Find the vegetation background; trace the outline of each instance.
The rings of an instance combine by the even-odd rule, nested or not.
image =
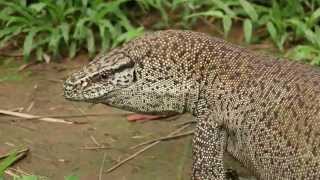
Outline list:
[[[320,0],[274,0],[270,1],[266,0],[89,0],[16,0],[10,1],[0,0],[1,11],[0,16],[0,47],[4,49],[12,44],[18,48],[22,48],[24,60],[29,62],[30,56],[39,61],[56,59],[62,56],[74,57],[80,51],[85,50],[93,57],[97,52],[107,50],[131,39],[141,34],[146,30],[166,29],[171,27],[183,29],[191,29],[198,21],[203,21],[208,24],[215,25],[226,38],[235,24],[243,26],[244,43],[259,43],[266,39],[270,39],[278,49],[288,57],[297,60],[305,61],[315,65],[320,65],[320,30],[319,26],[320,10]],[[159,18],[156,22],[148,25],[143,24],[143,20],[148,16],[158,16]]]
[[[197,24],[202,23],[206,26],[215,26],[217,35],[227,38],[233,28],[237,26],[237,31],[241,31],[243,44],[259,44],[269,40],[279,51],[281,56],[315,65],[320,66],[320,29],[319,25],[320,13],[320,0],[226,0],[31,0],[14,0],[10,1],[0,0],[0,56],[6,56],[12,52],[19,52],[26,63],[33,61],[48,62],[66,57],[73,58],[80,52],[87,52],[92,58],[96,53],[106,51],[123,43],[141,34],[145,31],[171,28],[188,29],[193,29]],[[15,152],[10,156],[0,163],[0,177],[7,167],[14,162],[17,157]],[[16,179],[37,179],[37,176],[23,176]],[[70,180],[78,178],[71,176],[65,178]]]

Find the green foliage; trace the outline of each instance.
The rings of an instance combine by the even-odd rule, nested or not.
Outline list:
[[[50,178],[44,177],[33,175],[24,175],[22,176],[15,176],[14,175],[13,180],[47,180]],[[66,180],[78,180],[80,179],[79,176],[74,175],[71,175],[67,176],[63,179]],[[1,177],[0,179],[1,180]]]
[[[208,19],[208,22],[220,24],[226,38],[229,34],[233,25],[241,23],[243,27],[244,39],[246,43],[258,42],[267,38],[271,39],[280,51],[290,50],[285,55],[295,59],[307,61],[313,64],[320,64],[320,29],[319,25],[320,13],[320,0],[294,0],[286,1],[274,0],[270,1],[264,0],[139,0],[135,1],[123,0],[51,0],[40,0],[29,5],[23,0],[6,1],[0,0],[0,7],[4,7],[0,14],[0,25],[5,28],[0,29],[0,46],[13,39],[20,40],[25,59],[29,59],[32,53],[39,61],[48,57],[68,54],[72,58],[79,50],[84,49],[88,51],[90,55],[94,55],[99,49],[103,51],[116,46],[133,38],[143,33],[143,27],[138,27],[140,19],[135,18],[154,13],[159,13],[162,18],[157,22],[157,26],[163,28],[173,24],[185,28],[190,28],[192,24],[199,20]]]
[[[63,179],[68,180],[79,180],[80,178],[76,175],[70,175],[68,176],[67,176]]]
[[[6,169],[8,168],[22,156],[17,153],[17,150],[12,150],[7,157],[1,161],[0,162],[0,180],[3,180],[4,178],[4,174]],[[39,176],[33,175],[24,175],[20,176],[18,175],[14,175],[13,178],[15,180],[40,180],[49,179],[46,177]],[[76,175],[70,175],[63,178],[66,180],[79,180],[80,178]]]
[[[47,180],[50,178],[40,176],[32,175],[26,175],[18,176],[19,175],[15,176],[14,175],[13,180]],[[67,176],[63,179],[66,180],[78,180],[80,179],[79,176],[75,175],[71,175]],[[1,178],[0,176],[0,180],[2,180]]]
[[[3,177],[4,173],[4,171],[16,161],[19,157],[18,158],[17,153],[18,152],[14,151],[12,152],[11,152],[9,156],[4,159],[4,160],[0,162],[0,177]]]
[[[244,26],[243,24],[244,30],[245,40],[248,44],[249,43],[251,42],[252,32],[252,23],[250,19],[245,19],[244,22]]]
[[[27,77],[31,75],[31,71],[26,70],[23,72],[19,72],[19,68],[21,65],[21,63],[19,63],[16,61],[12,59],[0,59],[0,83],[5,82],[10,82],[14,81],[18,82],[19,81],[26,80]]]
[[[225,37],[228,36],[229,32],[231,29],[232,25],[232,21],[230,16],[223,16],[222,19],[223,25],[224,35]]]
[[[15,175],[14,180],[38,180],[42,179],[34,175],[29,175],[31,176],[16,176]]]
[[[319,25],[320,13],[320,1],[316,0],[310,0],[304,1],[300,0],[284,1],[274,0],[270,2],[268,1],[259,1],[262,2],[266,2],[266,5],[261,5],[249,0],[215,0],[210,2],[205,3],[191,14],[189,18],[198,18],[202,17],[221,20],[223,29],[226,37],[230,30],[230,20],[235,21],[242,21],[243,27],[244,39],[246,43],[251,43],[253,37],[258,41],[269,37],[275,44],[280,51],[289,50],[285,55],[294,59],[307,61],[313,64],[320,65],[320,29]],[[255,34],[253,33],[258,30],[264,33]],[[293,47],[292,45],[296,44],[299,42],[299,46]]]
[[[14,175],[13,180],[45,180],[49,179],[49,178],[33,175],[29,175],[27,176],[15,176]],[[71,176],[67,176],[63,179],[66,180],[78,180],[80,179],[79,176],[73,175],[69,175]],[[1,180],[1,177],[0,179]]]
[[[35,52],[38,60],[42,60],[45,56],[45,53],[56,56],[62,53],[67,53],[71,58],[83,47],[92,55],[96,52],[98,44],[103,51],[122,42],[127,41],[141,33],[142,28],[135,29],[132,25],[121,7],[127,0],[106,1],[100,0],[72,0],[68,1],[62,0],[40,0],[28,6],[25,1],[17,0],[11,2],[0,1],[0,6],[5,7],[0,13],[0,25],[5,28],[0,29],[0,46],[5,44],[9,40],[16,38],[23,38],[23,54],[25,59],[29,59],[31,53]]]

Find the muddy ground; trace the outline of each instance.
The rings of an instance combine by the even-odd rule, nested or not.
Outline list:
[[[85,103],[71,102],[64,99],[62,95],[62,81],[70,72],[75,71],[88,62],[88,57],[83,54],[72,60],[64,60],[60,63],[40,64],[32,65],[21,72],[17,72],[23,61],[6,58],[0,58],[0,109],[10,110],[22,107],[24,113],[39,115],[78,115],[90,113],[107,113],[101,117],[86,117],[70,119],[76,121],[87,122],[83,124],[72,124],[52,123],[35,120],[19,120],[13,117],[5,116],[0,116],[0,155],[18,147],[29,147],[31,152],[23,159],[14,165],[29,173],[47,177],[54,180],[63,179],[64,175],[77,174],[82,180],[97,179],[105,153],[104,171],[120,160],[137,151],[129,148],[136,144],[154,138],[164,136],[177,129],[177,124],[193,119],[190,115],[183,115],[175,120],[163,120],[144,122],[128,122],[125,115],[127,112],[100,104],[94,105]],[[162,142],[110,173],[103,173],[102,179],[125,180],[176,180],[189,179],[191,170],[191,142],[192,136]],[[236,170],[241,177],[247,180],[248,174],[229,156],[226,160],[226,165]],[[91,138],[94,137],[102,145],[109,149],[86,150],[82,148],[96,146]]]

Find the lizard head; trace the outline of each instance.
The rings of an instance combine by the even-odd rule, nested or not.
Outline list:
[[[188,104],[196,98],[197,90],[197,84],[192,78],[192,74],[187,71],[192,71],[192,67],[182,61],[171,62],[169,55],[174,55],[178,51],[173,47],[168,48],[168,45],[172,46],[177,41],[171,42],[173,38],[165,37],[160,33],[156,34],[143,36],[129,42],[121,47],[115,49],[106,54],[98,56],[80,71],[73,74],[65,81],[64,88],[64,96],[70,100],[84,101],[96,103],[101,103],[122,109],[130,111],[148,114],[167,115],[181,113],[185,112]],[[183,46],[177,49],[183,51]],[[162,41],[168,39],[167,44]]]
[[[97,103],[101,102],[105,99],[107,94],[113,91],[121,89],[129,86],[135,81],[134,62],[124,53],[120,52],[117,50],[106,55],[102,55],[98,56],[86,66],[79,71],[74,73],[65,81],[64,86],[64,95],[66,99],[77,101],[97,102]]]

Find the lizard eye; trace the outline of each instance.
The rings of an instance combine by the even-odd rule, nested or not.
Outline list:
[[[111,76],[107,74],[103,74],[99,77],[102,79],[106,79],[110,77]]]

